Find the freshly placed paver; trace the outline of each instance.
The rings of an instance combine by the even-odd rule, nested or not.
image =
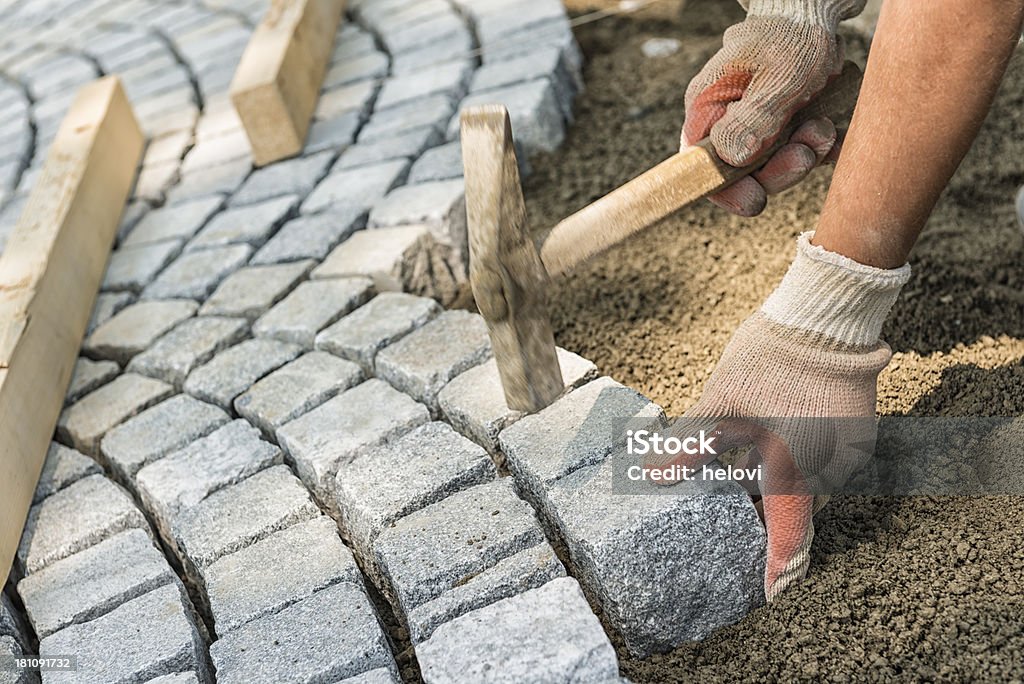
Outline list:
[[[455,109],[450,98],[443,94],[423,98],[374,113],[369,122],[360,130],[358,141],[362,143],[398,135],[409,130],[428,126],[436,128],[440,131],[444,130]]]
[[[402,164],[402,173],[398,178],[403,178],[408,167],[408,161],[414,159],[429,148],[442,142],[444,137],[436,126],[422,126],[422,127],[410,129],[391,136],[361,142],[348,148],[340,157],[334,168],[335,172],[364,168],[376,165],[385,160]],[[384,194],[392,188],[388,187],[380,194]],[[331,183],[336,187],[337,183]]]
[[[401,181],[408,168],[408,162],[400,159],[365,166],[361,166],[357,169],[346,168],[335,170],[323,180],[302,204],[302,213],[315,213],[336,205],[355,208],[366,211]],[[346,159],[347,152],[342,154],[341,160]],[[379,156],[375,161],[380,162]]]
[[[30,510],[17,554],[18,561],[24,575],[30,575],[53,563],[92,546],[126,529],[137,528],[148,530],[148,524],[127,493],[100,474],[83,478],[35,505]]]
[[[269,614],[275,613],[330,586],[343,582],[362,583],[360,572],[352,555],[339,538],[337,527],[329,517],[321,516],[278,532],[242,550],[222,558],[204,570],[205,587],[217,635],[221,637],[249,622]]]
[[[399,612],[405,614],[495,566],[498,562],[519,552],[547,542],[531,506],[516,496],[510,478],[503,478],[488,484],[478,485],[453,494],[439,502],[408,515],[384,529],[373,543],[375,562],[384,579],[382,589]]]
[[[97,455],[100,441],[104,434],[115,426],[174,393],[173,387],[163,382],[132,373],[125,373],[64,409],[58,420],[57,431],[59,437],[63,442],[71,444],[78,450],[90,455]]]
[[[357,365],[324,352],[309,352],[266,376],[234,401],[236,411],[262,430],[268,437],[273,438],[277,428],[289,421],[315,408],[331,397],[355,385],[363,379],[363,373]]]
[[[382,531],[403,517],[467,488],[493,480],[496,475],[494,464],[483,449],[464,438],[445,423],[433,422],[421,426],[381,446],[361,452],[350,462],[338,464],[336,481],[336,502],[341,527],[366,564],[373,566],[372,543]]]
[[[369,600],[361,586],[346,582],[322,590],[274,615],[269,615],[249,623],[220,639],[211,646],[210,653],[220,684],[247,684],[251,682],[275,682],[281,684],[308,682],[333,682],[382,668],[396,673],[396,668],[385,638]]]
[[[254,247],[260,247],[278,229],[298,202],[298,195],[286,195],[243,206],[229,208],[213,217],[206,226],[186,245],[186,250],[198,250],[235,244],[248,244]]]
[[[193,370],[188,376],[184,384],[185,391],[206,401],[214,403],[226,410],[230,410],[234,399],[262,377],[301,354],[301,348],[297,345],[266,339],[253,339],[244,341],[217,354],[211,361]]]
[[[96,361],[83,357],[79,357],[75,365],[64,404],[72,403],[117,376],[120,372],[119,366],[114,361]]]
[[[360,452],[404,433],[428,421],[429,415],[427,408],[380,380],[372,379],[344,392],[277,430],[278,441],[290,456],[300,477],[321,502],[332,507],[334,479],[340,464],[353,460]]]
[[[573,578],[559,578],[541,587],[497,602],[456,619],[438,628],[430,639],[415,648],[424,680],[429,684],[456,681],[491,682],[519,682],[528,681],[541,683],[572,682],[620,682],[616,654],[597,617],[592,613],[582,592]]]
[[[184,394],[179,394],[148,409],[108,432],[101,442],[101,454],[110,468],[122,483],[130,484],[139,470],[145,466],[190,443],[212,432],[229,421],[230,417],[222,409]]]
[[[200,577],[202,570],[222,557],[240,550],[280,530],[320,515],[320,511],[310,498],[307,491],[286,466],[278,465],[262,471],[236,484],[215,492],[194,507],[182,511],[172,526],[177,549],[184,555],[185,568]]]
[[[451,247],[461,254],[467,249],[465,199],[464,183],[460,178],[402,186],[393,190],[380,202],[375,205],[369,216],[368,225],[373,228],[417,224],[428,225],[438,241]]]
[[[485,323],[479,315],[463,311],[446,311],[420,328],[380,351],[376,356],[375,367],[379,376],[437,411],[437,395],[452,378],[490,358],[492,352]]]
[[[471,87],[473,93],[489,91],[540,78],[547,78],[552,81],[556,95],[558,95],[563,114],[567,119],[571,119],[573,98],[576,92],[576,80],[561,49],[551,46],[542,46],[537,49],[523,55],[504,60],[490,61],[484,64],[473,76]]]
[[[179,297],[185,297],[201,300],[205,299],[227,275],[233,272],[246,263],[254,250],[251,246],[244,244],[236,244],[227,246],[185,252],[173,262],[151,283],[144,289],[142,296],[146,299],[165,299]]]
[[[255,322],[252,330],[256,336],[269,337],[299,345],[306,349],[312,349],[316,334],[321,330],[368,300],[373,295],[373,282],[367,278],[354,277],[318,280],[302,283],[286,297]]]
[[[296,285],[314,266],[312,259],[283,264],[244,267],[229,275],[217,288],[200,310],[200,314],[242,317],[249,319],[257,318],[288,294]]]
[[[137,246],[126,246],[114,251],[111,255],[101,288],[106,291],[126,291],[139,292],[166,266],[182,251],[182,241],[171,240],[155,243],[141,244]]]
[[[188,300],[173,300],[145,301],[130,305],[101,325],[88,337],[83,346],[87,352],[125,364],[135,355],[146,349],[159,337],[182,321],[194,315],[198,306],[195,302]]]
[[[531,81],[474,94],[462,100],[459,111],[486,104],[502,104],[508,109],[517,145],[527,157],[537,152],[549,152],[555,150],[564,141],[565,125],[562,105],[552,82],[545,77]],[[457,139],[459,132],[459,114],[455,113],[448,126],[448,139]]]
[[[245,319],[208,316],[200,316],[186,320],[161,337],[145,351],[134,357],[128,366],[128,370],[159,379],[180,387],[192,369],[206,362],[221,350],[240,341],[248,334],[249,327]]]
[[[335,157],[335,153],[329,150],[318,154],[279,162],[254,171],[230,199],[233,206],[253,203],[284,195],[306,196],[324,175]]]
[[[127,247],[164,241],[189,240],[224,203],[223,197],[218,195],[176,204],[172,206],[154,210],[146,214],[132,230],[124,241],[122,246]]]
[[[485,447],[492,453],[498,453],[498,434],[525,414],[508,408],[501,383],[496,360],[492,359],[462,373],[449,382],[438,394],[438,405],[447,420],[460,432]],[[577,387],[597,376],[597,370],[594,363],[558,347],[557,354],[564,385],[568,389]]]
[[[441,312],[441,307],[432,299],[399,292],[384,292],[318,334],[314,342],[317,348],[356,362],[369,374],[373,374],[375,357],[380,350],[412,331],[422,326]]]
[[[346,239],[354,232],[364,227],[367,213],[364,209],[332,205],[321,214],[303,215],[288,222],[251,258],[250,265],[281,263],[309,259],[322,260],[337,245]]]
[[[147,533],[139,529],[130,529],[113,536],[98,544],[52,564],[18,583],[18,590],[36,634],[42,638],[68,626],[98,618],[124,603],[161,586],[177,581],[174,573]]]
[[[182,590],[174,583],[152,591],[128,602],[96,620],[71,626],[40,641],[40,653],[43,657],[75,654],[77,658],[76,682],[103,684],[118,681],[146,681],[157,676],[190,670],[204,673],[203,681],[207,681],[205,646],[193,622]],[[118,657],[110,657],[114,648]]]
[[[414,184],[459,178],[463,177],[463,165],[461,157],[461,143],[456,141],[430,149],[423,153],[413,165],[409,173],[409,183]]]
[[[87,476],[100,473],[101,469],[95,461],[75,450],[62,445],[56,442],[51,442],[34,494],[33,503],[38,503],[44,499]]]

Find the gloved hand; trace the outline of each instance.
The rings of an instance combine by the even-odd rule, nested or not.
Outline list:
[[[806,573],[813,534],[812,515],[872,453],[877,432],[875,413],[877,376],[891,358],[890,348],[879,339],[881,328],[910,272],[909,264],[892,270],[869,267],[809,243],[810,232],[798,237],[797,257],[779,286],[758,311],[741,325],[727,346],[698,403],[677,423],[693,430],[694,421],[715,424],[720,431],[717,452],[751,446],[739,467],[751,468],[763,463],[763,477],[758,486],[769,540],[764,590],[769,601]],[[685,458],[676,458],[669,465],[703,466]],[[648,467],[664,467],[664,460]]]
[[[860,14],[867,0],[749,0],[747,19],[725,31],[723,47],[690,83],[685,96],[686,116],[680,140],[684,148],[709,136],[718,155],[730,165],[745,166],[776,140],[791,117],[843,69],[843,47],[835,32],[840,21]],[[710,198],[715,204],[742,216],[755,216],[764,209],[768,195],[778,193],[800,182],[818,164],[835,160],[838,135],[832,122],[824,118],[805,122],[760,170]]]

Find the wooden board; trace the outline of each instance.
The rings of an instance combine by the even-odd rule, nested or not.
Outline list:
[[[253,33],[234,75],[230,90],[232,101],[246,131],[252,150],[254,165],[261,166],[298,154],[302,149],[319,96],[320,89],[333,48],[335,35],[345,6],[345,0],[273,0],[271,9]]]
[[[9,572],[103,274],[123,208],[128,197],[144,145],[142,134],[118,78],[109,77],[89,83],[79,91],[62,123],[36,184],[0,259],[0,571],[5,578]]]

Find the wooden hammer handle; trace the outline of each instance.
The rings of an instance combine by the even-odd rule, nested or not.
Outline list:
[[[857,66],[848,62],[841,73],[811,102],[795,115],[774,144],[759,156],[758,160],[745,167],[739,168],[728,165],[718,157],[708,139],[678,153],[557,224],[548,235],[540,249],[541,259],[549,275],[554,276],[566,273],[580,263],[697,200],[714,193],[758,169],[770,155],[786,144],[797,127],[813,118],[826,117],[836,121],[845,119],[853,109],[860,88],[861,72]]]

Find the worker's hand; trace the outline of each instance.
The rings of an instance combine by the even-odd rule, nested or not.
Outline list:
[[[686,115],[680,142],[684,148],[709,136],[716,152],[726,163],[739,167],[748,165],[776,140],[793,115],[823,89],[830,79],[841,73],[844,51],[835,30],[840,20],[860,13],[864,0],[751,0],[747,19],[725,31],[723,47],[688,85],[685,99]],[[758,171],[710,198],[715,204],[741,216],[755,216],[764,209],[768,196],[782,191],[800,182],[819,164],[836,160],[839,136],[833,123],[825,118],[805,122]]]
[[[783,281],[760,309],[740,326],[727,346],[698,403],[677,424],[677,430],[694,430],[694,420],[719,430],[716,452],[749,447],[741,466],[751,468],[763,463],[762,479],[752,494],[759,495],[768,536],[765,594],[769,600],[807,572],[813,529],[811,516],[872,454],[877,432],[875,414],[877,376],[890,360],[890,348],[879,339],[881,327],[909,273],[909,266],[888,270],[865,266],[809,243],[809,233],[799,237],[797,257]],[[669,464],[695,467],[702,464],[677,458]],[[649,462],[647,467],[662,468],[666,463]]]

